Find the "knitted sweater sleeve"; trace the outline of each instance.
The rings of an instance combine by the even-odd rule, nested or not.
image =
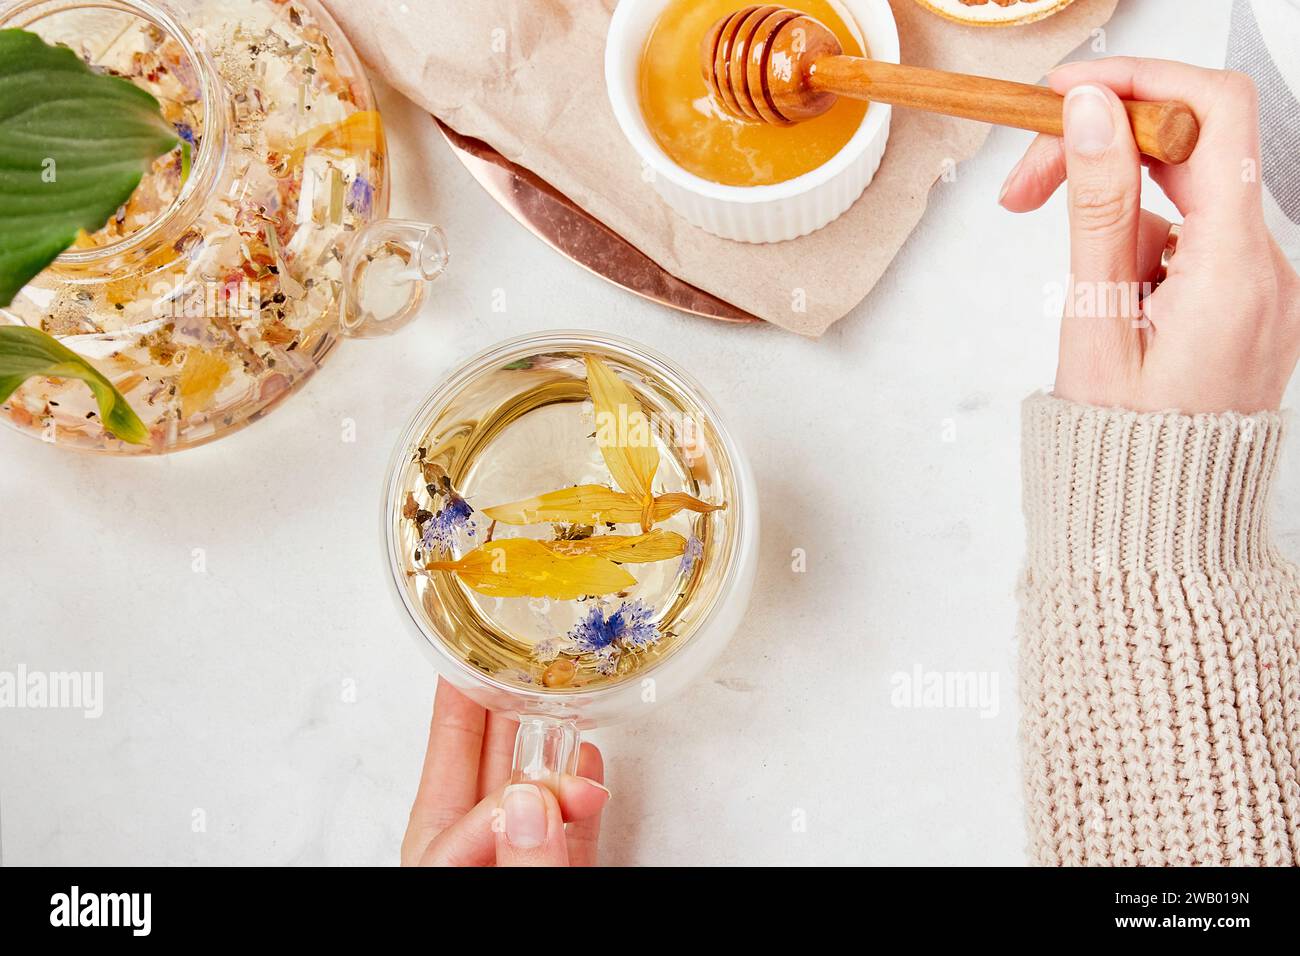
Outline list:
[[[1039,394],[1023,405],[1023,475],[1028,554],[1019,596],[1021,723],[1031,861],[1042,865],[1300,864],[1300,573],[1273,549],[1266,511],[1284,427],[1279,413],[1205,415],[1145,414],[1083,406]]]

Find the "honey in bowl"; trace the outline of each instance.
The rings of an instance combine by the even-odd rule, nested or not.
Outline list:
[[[671,0],[650,32],[639,65],[639,95],[644,118],[655,141],[677,165],[703,179],[730,186],[760,186],[785,182],[822,166],[847,144],[862,123],[868,103],[841,97],[826,114],[787,128],[735,118],[711,97],[700,68],[700,41],[718,19],[749,4],[734,0]],[[800,0],[796,8],[825,24],[837,36],[847,55],[864,56],[864,50],[830,0]]]

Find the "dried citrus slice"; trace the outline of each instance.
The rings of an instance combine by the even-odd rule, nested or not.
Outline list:
[[[1074,0],[915,0],[922,6],[947,19],[975,26],[1003,26],[1020,25],[1037,21],[1060,11]]]

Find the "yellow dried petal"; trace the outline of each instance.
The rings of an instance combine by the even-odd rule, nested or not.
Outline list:
[[[115,386],[124,397],[146,380],[141,373],[133,372],[114,382]]]
[[[710,504],[683,492],[668,493],[651,499],[644,504],[632,496],[601,485],[580,485],[481,510],[489,519],[512,525],[555,523],[599,525],[607,523],[630,524],[641,523],[648,532],[648,524],[664,521],[683,510],[705,514],[725,508],[725,504]]]
[[[695,513],[706,514],[725,508],[725,504],[710,504],[683,492],[675,492],[657,496],[654,501],[653,516],[655,522],[663,521],[683,510],[688,510]]]
[[[490,519],[506,524],[521,525],[541,523],[603,524],[607,522],[630,523],[639,521],[642,509],[639,500],[601,485],[581,485],[551,492],[531,498],[484,509],[483,513]]]
[[[564,556],[556,553],[541,542],[530,539],[516,538],[489,542],[475,549],[456,561],[429,562],[427,569],[452,572],[466,585],[479,593],[493,597],[543,597],[558,600],[572,600],[588,595],[600,595],[619,592],[636,584],[635,578],[623,568],[608,559],[594,555]]]
[[[559,554],[568,555],[595,554],[616,562],[627,563],[644,563],[664,560],[682,555],[686,549],[686,538],[674,532],[654,531],[638,535],[603,535],[575,540],[560,540],[549,542],[548,547]]]
[[[351,155],[360,154],[368,150],[375,153],[382,152],[384,144],[384,134],[380,114],[374,110],[365,110],[352,113],[341,122],[328,127],[323,134],[316,138],[313,144],[317,149],[335,149]]]
[[[307,151],[312,149],[335,150],[351,155],[359,155],[368,150],[376,154],[382,154],[385,146],[385,138],[379,112],[372,110],[354,112],[340,122],[322,124],[312,127],[293,139],[287,155],[289,168],[300,165]]]
[[[208,408],[228,373],[229,367],[226,361],[213,353],[197,348],[191,348],[186,352],[185,361],[179,376],[179,388],[182,418],[187,419],[192,415]]]
[[[593,356],[586,356],[586,375],[595,413],[597,442],[615,484],[622,490],[642,501],[651,495],[652,484],[660,459],[649,420],[631,388],[605,364]]]

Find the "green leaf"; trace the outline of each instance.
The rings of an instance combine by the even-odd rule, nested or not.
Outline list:
[[[74,242],[79,230],[96,231],[127,201],[154,159],[177,145],[178,135],[164,119],[153,95],[122,78],[95,73],[70,49],[48,45],[32,32],[0,29],[0,306],[8,305],[22,287]]]
[[[38,375],[51,377],[80,379],[89,386],[98,404],[102,422],[107,429],[121,440],[137,444],[147,443],[149,431],[111,382],[84,359],[42,331],[25,326],[2,326],[0,330],[0,405],[29,377]]]

